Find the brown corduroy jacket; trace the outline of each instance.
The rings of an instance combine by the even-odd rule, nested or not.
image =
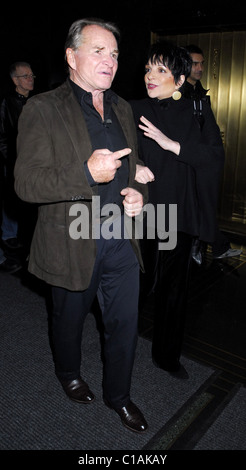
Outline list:
[[[93,270],[96,254],[96,241],[92,238],[82,238],[74,239],[68,230],[74,218],[70,211],[72,206],[76,208],[75,204],[81,204],[86,209],[85,213],[91,214],[93,190],[89,184],[84,169],[84,164],[92,153],[92,146],[83,115],[69,82],[67,81],[56,89],[36,96],[30,99],[24,108],[19,120],[19,129],[17,143],[17,159],[15,167],[15,191],[22,200],[39,205],[38,218],[31,246],[29,262],[29,271],[49,284],[59,286],[74,291],[84,290],[88,287]],[[134,180],[136,168],[136,163],[142,163],[138,158],[135,126],[130,105],[118,96],[118,102],[111,104],[125,135],[128,147],[132,149],[129,159],[129,177],[128,186],[140,191],[144,197],[144,204],[147,200],[147,185],[139,184]],[[143,270],[138,240],[131,239],[131,243]]]

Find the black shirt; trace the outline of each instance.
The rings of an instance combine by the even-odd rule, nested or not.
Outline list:
[[[87,126],[91,141],[93,151],[97,149],[108,149],[113,152],[127,147],[126,139],[119,122],[112,108],[112,103],[117,103],[118,99],[117,95],[111,89],[104,91],[104,121],[93,105],[91,93],[84,90],[69,79],[70,84],[81,107]],[[88,169],[87,164],[85,164],[85,169],[88,180],[93,189],[95,194],[100,196],[100,204],[101,208],[108,203],[112,203],[116,204],[122,209],[122,202],[123,198],[120,194],[121,190],[128,186],[128,156],[121,158],[122,165],[116,172],[114,179],[107,183],[96,183],[93,179]]]

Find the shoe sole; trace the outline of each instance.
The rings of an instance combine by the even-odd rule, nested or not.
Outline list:
[[[7,270],[1,269],[0,272],[2,272],[8,274],[12,274],[22,269],[22,266],[17,266],[19,267],[16,267],[12,269],[8,270],[6,269]]]
[[[139,431],[127,425],[121,417],[117,411],[117,410],[114,409],[106,399],[104,399],[104,404],[110,409],[116,412],[118,415],[124,427],[136,433],[141,434],[147,431],[148,430],[148,426],[143,430],[141,431],[140,429]]]
[[[122,423],[124,427],[138,434],[142,434],[146,432],[147,432],[148,428],[148,427],[145,429],[141,431],[139,431],[129,426],[121,419],[121,423]]]
[[[73,398],[72,398],[68,395],[66,394],[69,399],[74,402],[81,404],[90,404],[94,402],[95,401],[95,397],[89,401],[84,401]]]

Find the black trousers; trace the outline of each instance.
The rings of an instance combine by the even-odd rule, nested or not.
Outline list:
[[[166,370],[174,371],[178,369],[181,352],[184,333],[187,302],[187,296],[192,240],[192,236],[178,231],[177,238],[177,244],[175,249],[158,251],[158,240],[145,240],[144,245],[143,255],[146,272],[146,279],[142,275],[143,281],[141,291],[150,292],[154,292],[154,317],[152,347],[152,355],[154,363],[160,367]]]
[[[103,397],[114,407],[121,407],[126,405],[130,398],[131,379],[138,334],[138,307],[139,285],[139,264],[129,240],[119,239],[106,240],[102,238],[97,241],[97,255],[90,286],[83,292],[73,292],[57,287],[52,287],[53,305],[52,328],[53,349],[56,374],[59,379],[72,380],[80,376],[81,358],[81,345],[84,321],[96,296],[97,296],[101,310],[104,329],[104,348]]]

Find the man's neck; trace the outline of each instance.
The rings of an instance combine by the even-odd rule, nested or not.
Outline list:
[[[16,92],[21,95],[25,97],[26,98],[28,98],[29,95],[29,91],[24,90],[17,87],[16,88]]]
[[[187,81],[195,88],[197,81],[198,80],[194,80],[189,77],[188,76]]]

